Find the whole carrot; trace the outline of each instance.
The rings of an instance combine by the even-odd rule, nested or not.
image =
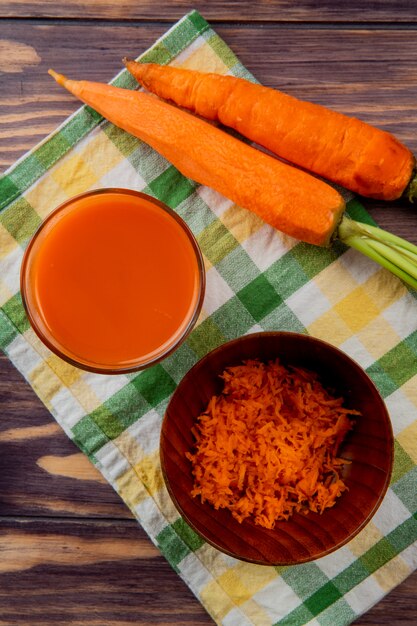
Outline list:
[[[417,246],[378,228],[353,221],[343,213],[345,204],[340,194],[327,184],[302,171],[281,162],[249,146],[212,125],[188,113],[146,94],[88,81],[74,81],[49,69],[55,80],[84,102],[95,109],[111,122],[147,143],[166,158],[186,176],[202,184],[212,187],[238,204],[252,211],[279,230],[308,243],[325,246],[335,237],[365,254],[417,289]]]
[[[211,120],[217,120],[287,160],[364,196],[386,200],[394,200],[405,194],[410,200],[417,199],[417,178],[415,174],[415,159],[410,150],[389,133],[356,119],[315,104],[299,100],[274,89],[261,86],[240,78],[152,64],[142,64],[124,58],[127,69],[146,89],[160,96]]]
[[[282,232],[309,243],[323,246],[328,245],[345,208],[344,200],[338,192],[325,183],[305,173],[251,147],[201,119],[157,99],[151,95],[93,82],[71,80],[51,70],[50,74],[64,87],[116,125],[144,141],[165,157],[183,174],[199,183],[212,187],[236,203],[252,211],[264,220]]]

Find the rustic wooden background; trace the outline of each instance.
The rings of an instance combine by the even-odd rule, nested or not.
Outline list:
[[[52,82],[46,71],[49,66],[75,77],[108,81],[121,67],[121,57],[138,55],[188,10],[198,8],[259,80],[297,96],[319,102],[392,131],[417,153],[417,2],[392,0],[367,2],[360,1],[272,0],[215,0],[211,2],[174,1],[158,5],[150,0],[49,0],[37,1],[0,1],[0,167],[3,171],[78,107],[73,98]],[[8,360],[0,356],[0,625],[84,624],[90,626],[122,626],[126,624],[212,624],[211,619],[158,552],[119,499],[84,456],[79,453]],[[356,625],[416,624],[417,573],[357,621]],[[402,202],[385,204],[367,201],[363,202],[380,225],[417,243],[417,209]]]

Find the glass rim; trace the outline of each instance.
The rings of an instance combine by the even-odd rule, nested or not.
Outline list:
[[[160,362],[174,352],[185,340],[195,325],[201,310],[205,293],[206,280],[203,256],[199,244],[187,223],[171,207],[159,200],[143,192],[126,188],[109,187],[92,190],[78,194],[66,200],[50,212],[43,220],[31,237],[23,255],[20,272],[20,291],[24,308],[32,329],[45,346],[57,356],[71,365],[88,372],[107,375],[114,375],[132,373],[146,369]],[[161,209],[176,221],[186,235],[193,249],[197,265],[198,285],[198,291],[192,315],[178,337],[163,350],[152,357],[135,364],[119,367],[80,360],[63,352],[54,342],[53,334],[47,336],[38,325],[31,309],[30,299],[27,294],[26,284],[31,252],[37,239],[54,217],[75,202],[93,196],[111,194],[130,195],[146,200]]]

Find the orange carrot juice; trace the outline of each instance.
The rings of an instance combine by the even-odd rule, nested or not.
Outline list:
[[[23,262],[21,277],[22,296],[33,328],[50,349],[66,360],[88,370],[110,373],[139,369],[158,361],[177,346],[190,330],[198,316],[204,292],[204,275],[201,254],[192,234],[183,221],[170,209],[146,195],[128,190],[111,189],[96,191],[79,196],[61,206],[46,219],[30,243]]]

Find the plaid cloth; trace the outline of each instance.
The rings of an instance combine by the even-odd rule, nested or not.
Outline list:
[[[214,191],[194,184],[146,145],[109,124],[89,108],[84,106],[42,143],[16,163],[0,181],[0,345],[70,437],[93,462],[119,494],[157,546],[218,624],[229,626],[259,625],[348,624],[369,608],[411,573],[417,565],[416,481],[417,445],[417,306],[414,292],[409,291],[400,281],[358,253],[338,245],[327,251],[303,244],[277,232]],[[364,530],[349,544],[320,560],[299,566],[274,568],[252,565],[229,558],[202,541],[179,516],[166,492],[161,474],[158,449],[161,421],[168,401],[178,382],[197,360],[220,343],[249,332],[278,329],[310,333],[340,347],[361,364],[375,382],[388,405],[395,433],[395,465],[391,486],[380,509]],[[149,370],[132,375],[106,376],[86,373],[63,362],[44,347],[29,327],[19,292],[19,271],[25,245],[43,218],[60,203],[76,193],[108,186],[126,187],[145,191],[170,205],[188,222],[199,241],[206,262],[207,290],[202,315],[188,340],[170,357]],[[196,11],[185,16],[140,59],[252,78],[227,46]],[[114,79],[114,84],[133,89],[134,82],[125,70]],[[369,220],[361,205],[351,200],[349,210],[354,217]]]

